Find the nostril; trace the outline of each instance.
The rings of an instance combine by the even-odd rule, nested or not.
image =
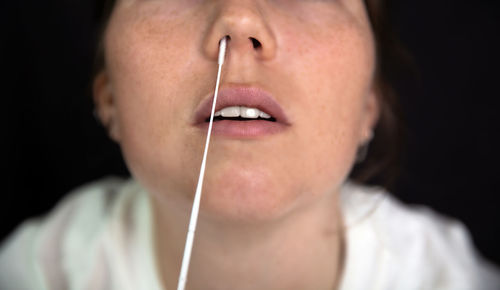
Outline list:
[[[248,38],[251,40],[253,45],[254,49],[258,49],[262,47],[262,44],[256,39],[252,37]]]
[[[224,38],[227,38],[228,43],[231,39],[232,38],[228,35],[225,36],[219,40],[218,46],[219,45],[220,47],[220,44]]]

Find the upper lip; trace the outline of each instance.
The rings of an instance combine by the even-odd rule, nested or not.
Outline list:
[[[273,98],[271,94],[259,88],[253,87],[233,87],[231,88],[223,88],[219,91],[215,111],[216,112],[226,107],[233,106],[243,106],[256,108],[272,116],[276,121],[276,122],[288,125],[289,123],[288,119],[282,108],[277,101]],[[212,95],[203,100],[198,107],[195,114],[195,124],[204,123],[206,119],[210,117],[214,95]]]

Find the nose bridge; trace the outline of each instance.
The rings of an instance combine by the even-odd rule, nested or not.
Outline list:
[[[272,58],[274,56],[276,47],[276,41],[267,21],[262,12],[261,1],[257,0],[221,0],[215,2],[216,8],[212,21],[205,37],[204,46],[204,51],[209,58],[217,59],[218,44],[221,38],[227,35],[230,39],[228,46],[232,55],[245,54],[252,54],[257,58],[263,60]]]

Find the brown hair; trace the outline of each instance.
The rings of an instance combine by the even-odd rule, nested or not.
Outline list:
[[[401,152],[403,145],[403,129],[398,97],[391,85],[395,79],[395,74],[405,69],[409,59],[408,55],[396,38],[391,28],[389,13],[391,4],[390,0],[365,0],[368,13],[376,40],[377,66],[375,79],[376,87],[378,91],[380,112],[379,120],[374,131],[374,137],[371,142],[365,159],[355,165],[350,175],[351,179],[357,182],[381,185],[389,189],[393,187],[399,173]],[[116,0],[103,0],[100,17],[101,21],[100,25],[101,29],[94,70],[96,76],[105,66],[103,42],[102,36],[115,4]]]
[[[396,93],[392,84],[396,82],[397,76],[404,72],[408,72],[411,65],[411,57],[396,37],[390,22],[391,0],[365,0],[365,2],[375,37],[376,44],[377,62],[375,81],[380,111],[379,119],[374,131],[374,137],[369,147],[366,158],[363,162],[356,164],[349,178],[361,183],[378,184],[390,189],[394,186],[400,170],[402,151],[404,143],[404,128],[399,101],[399,97]]]

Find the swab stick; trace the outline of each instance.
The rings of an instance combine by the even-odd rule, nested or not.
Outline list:
[[[209,147],[217,98],[220,82],[222,67],[225,57],[228,37],[226,36],[220,41],[218,59],[218,69],[217,78],[213,102],[211,112],[205,147],[200,171],[192,208],[188,231],[185,246],[179,278],[177,290],[184,290],[186,285],[192,249],[198,217],[204,177],[207,157],[207,152]]]

